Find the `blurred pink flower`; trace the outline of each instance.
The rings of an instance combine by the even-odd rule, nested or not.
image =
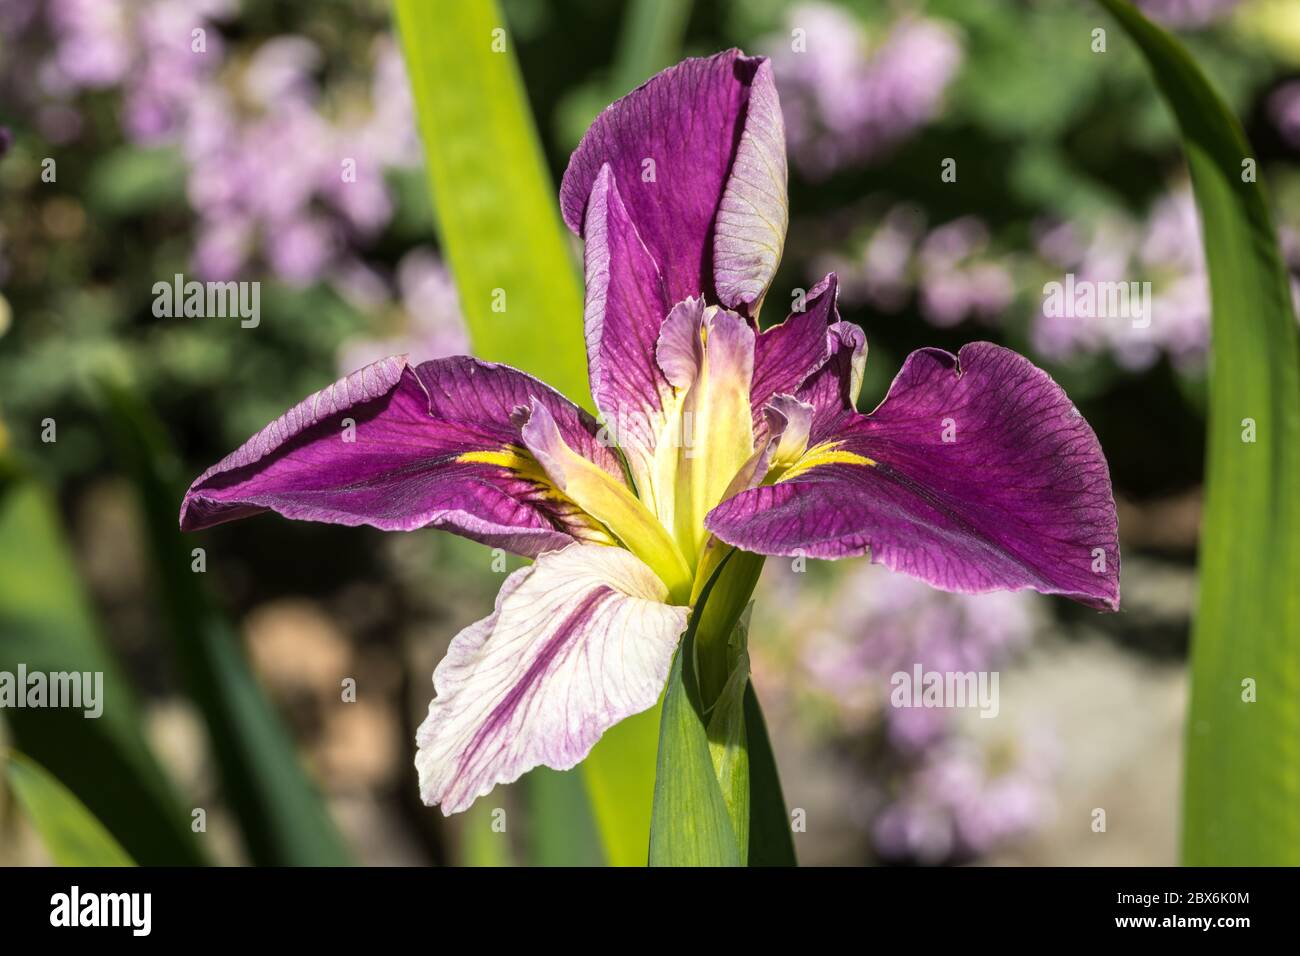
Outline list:
[[[944,90],[955,75],[963,55],[952,27],[935,19],[901,18],[873,47],[863,26],[850,12],[824,3],[807,3],[792,9],[787,17],[788,35],[769,38],[764,44],[773,61],[785,113],[788,147],[797,166],[811,178],[824,178],[841,169],[869,163],[913,133],[937,114]]]
[[[355,369],[395,354],[407,354],[413,363],[469,352],[470,346],[454,281],[446,267],[431,249],[419,247],[407,253],[398,263],[396,281],[400,308],[401,330],[392,336],[371,338],[358,337],[344,343],[339,356],[339,367],[343,370]],[[373,307],[376,297],[386,291],[382,280],[370,273],[353,273],[349,288],[353,295],[369,299]]]
[[[1241,0],[1136,0],[1137,6],[1148,16],[1168,26],[1178,28],[1202,28],[1228,16],[1238,5]]]

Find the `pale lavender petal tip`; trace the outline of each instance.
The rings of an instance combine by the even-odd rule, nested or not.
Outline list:
[[[564,550],[543,554],[535,564],[513,573],[502,586],[493,614],[458,633],[434,675],[435,697],[417,734],[417,762],[422,798],[448,815],[465,810],[479,797],[541,764],[562,771],[580,763],[608,727],[654,705],[663,687],[677,641],[686,623],[689,608],[669,605],[663,583],[639,559],[621,548],[574,544]]]

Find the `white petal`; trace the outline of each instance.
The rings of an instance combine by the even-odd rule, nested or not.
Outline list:
[[[515,571],[503,584],[493,614],[458,633],[434,674],[435,697],[417,734],[417,765],[422,797],[428,805],[440,804],[445,815],[462,811],[497,784],[511,782],[538,765],[567,770],[583,760],[604,731],[621,720],[654,705],[666,680],[674,649],[686,624],[689,608],[668,605],[665,585],[641,560],[622,548],[576,544],[541,556],[532,566]]]

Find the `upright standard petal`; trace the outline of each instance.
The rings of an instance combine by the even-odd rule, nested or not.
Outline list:
[[[631,217],[664,278],[670,303],[701,295],[744,309],[757,302],[773,275],[785,234],[784,134],[770,68],[764,58],[749,58],[734,49],[706,59],[689,59],[659,74],[606,109],[592,125],[573,154],[563,179],[560,198],[564,220],[575,233],[585,235],[588,202],[603,165],[610,165]],[[723,211],[720,239],[715,236],[715,221]]]
[[[642,500],[653,513],[667,512],[667,503],[660,500],[671,494],[672,460],[656,453],[670,445],[680,401],[655,358],[655,346],[670,306],[662,276],[629,216],[610,166],[605,164],[598,175],[586,212],[585,249],[586,300],[584,320],[591,390],[606,426],[624,452]]]
[[[528,556],[564,546],[576,539],[612,543],[608,533],[553,485],[522,446],[519,424],[511,415],[534,400],[545,403],[567,441],[602,466],[619,474],[618,459],[598,442],[595,421],[546,385],[516,370],[467,358],[441,359],[412,368],[399,356],[370,365],[302,401],[196,480],[186,494],[181,509],[181,528],[191,531],[268,510],[296,519],[406,531],[428,526],[444,529]]]
[[[755,317],[780,260],[788,224],[787,165],[784,123],[770,61],[761,60],[754,75],[746,116],[735,158],[715,221],[714,246],[714,281],[720,303],[727,308]]]
[[[633,555],[621,549],[574,544],[561,551],[543,554],[534,565],[514,572],[502,586],[493,614],[458,633],[434,674],[435,697],[417,734],[417,766],[423,800],[429,805],[440,804],[445,815],[464,810],[499,783],[509,783],[539,764],[563,771],[580,763],[608,727],[655,704],[666,680],[674,650],[690,609],[666,604],[667,592],[661,581]]]
[[[945,589],[966,592],[1026,588],[1067,595],[1095,608],[1116,609],[1119,601],[1119,555],[1116,515],[1107,465],[1093,431],[1049,376],[1015,353],[987,342],[965,346],[958,357],[933,348],[911,354],[880,407],[865,417],[845,406],[851,371],[841,372],[838,392],[816,381],[820,403],[806,454],[772,484],[744,492],[724,502],[709,515],[706,526],[722,540],[743,549],[767,554],[838,558],[870,552],[873,560]],[[813,390],[806,388],[799,397],[807,401]]]

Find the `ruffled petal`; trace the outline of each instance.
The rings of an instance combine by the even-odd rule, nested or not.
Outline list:
[[[608,727],[655,704],[665,682],[677,640],[686,626],[689,609],[663,603],[668,595],[661,581],[637,558],[623,549],[574,544],[512,574],[503,584],[493,614],[458,633],[434,674],[435,697],[417,734],[417,766],[424,802],[441,805],[444,815],[462,811],[498,784],[511,782],[539,764],[563,771],[580,763]]]
[[[866,417],[846,409],[817,416],[806,454],[772,484],[746,491],[722,503],[707,517],[706,526],[723,541],[746,550],[775,555],[838,558],[870,552],[873,560],[948,590],[966,592],[1029,589],[1066,595],[1095,607],[1114,610],[1119,604],[1119,554],[1116,514],[1107,464],[1093,431],[1052,378],[1015,353],[987,342],[965,346],[958,357],[934,348],[912,353],[879,408]],[[827,375],[827,395],[830,385],[844,380]]]
[[[831,356],[833,342],[828,337],[828,330],[839,322],[837,304],[837,276],[831,272],[807,293],[801,311],[792,311],[785,321],[761,332],[755,341],[754,372],[750,398],[756,431],[761,434],[764,421],[764,408],[775,394],[780,393],[794,395],[806,381],[824,365]]]

